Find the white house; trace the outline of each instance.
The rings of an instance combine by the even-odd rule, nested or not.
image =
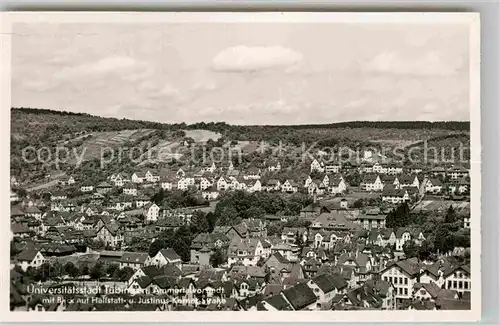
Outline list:
[[[336,177],[332,179],[331,179],[328,186],[328,191],[332,194],[340,194],[345,193],[346,189],[347,191],[347,186],[343,178],[341,177]]]
[[[425,193],[436,194],[442,193],[443,187],[443,185],[439,179],[435,178],[430,178],[429,180],[428,178],[425,184]]]
[[[242,239],[235,236],[228,247],[228,265],[229,267],[238,262],[240,262],[247,267],[249,265],[256,266],[261,257],[264,257],[264,249],[262,244],[260,240],[256,238],[252,238]]]
[[[281,186],[282,192],[290,193],[294,193],[298,191],[298,187],[296,183],[292,180],[286,180]]]
[[[275,162],[271,162],[268,167],[268,171],[273,172],[282,170],[281,169],[281,165],[279,161]]]
[[[28,267],[32,267],[36,268],[41,266],[46,260],[45,258],[40,251],[35,250],[31,249],[26,249],[16,256],[15,259],[16,265],[19,265],[23,271],[27,271]]]
[[[386,269],[381,272],[381,278],[382,280],[393,284],[395,290],[395,294],[396,300],[400,302],[403,300],[409,299],[412,297],[414,284],[418,282],[418,276],[420,273],[420,266],[418,261],[415,257],[411,259],[401,260],[394,263],[389,264]]]
[[[182,260],[180,256],[172,249],[170,248],[166,248],[168,249],[163,249],[159,251],[158,252],[154,257],[150,257],[146,260],[145,264],[148,266],[153,265],[159,267],[161,267],[168,264],[171,264],[177,266],[180,270],[182,267]]]
[[[337,274],[321,274],[308,281],[307,284],[311,289],[317,297],[317,301],[322,304],[330,301],[338,294],[343,294],[347,293],[348,285],[347,281],[341,276]]]
[[[220,191],[224,191],[228,189],[229,189],[230,185],[232,181],[222,176],[221,176],[217,182],[217,190]]]
[[[461,293],[466,292],[471,292],[471,284],[470,267],[466,265],[456,266],[449,269],[444,272],[443,276],[444,278],[445,288],[450,290],[454,290]]]
[[[131,181],[135,183],[143,183],[145,179],[146,178],[144,173],[140,172],[136,172],[132,174]]]
[[[325,171],[324,164],[316,159],[315,159],[311,162],[310,169],[311,173],[315,172],[319,172],[322,173]]]
[[[152,203],[150,203],[143,207],[143,213],[146,222],[151,223],[156,222],[158,219],[158,217],[160,209],[156,204],[151,202]]]
[[[158,175],[156,175],[149,170],[144,175],[147,182],[154,183],[160,181],[160,176]]]

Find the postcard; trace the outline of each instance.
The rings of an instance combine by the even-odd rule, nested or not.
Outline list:
[[[431,13],[181,12],[157,13],[108,12],[2,12],[2,151],[11,158],[2,162],[5,179],[4,207],[10,206],[10,218],[4,218],[1,268],[3,321],[147,321],[204,322],[473,321],[481,317],[481,166],[479,70],[480,58],[480,16],[475,13]]]

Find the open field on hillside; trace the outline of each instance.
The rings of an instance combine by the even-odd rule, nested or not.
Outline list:
[[[306,133],[315,134],[323,136],[343,138],[348,138],[354,140],[377,142],[390,142],[394,143],[403,142],[408,142],[410,143],[447,135],[465,133],[461,131],[438,129],[417,129],[413,130],[392,128],[383,129],[379,128],[313,128],[301,130],[301,131]]]
[[[179,142],[174,142],[166,140],[162,140],[155,146],[148,150],[141,156],[142,162],[138,164],[140,166],[149,163],[169,162],[172,159],[180,160],[183,156],[183,152],[185,149],[181,146]]]
[[[92,253],[76,253],[70,256],[54,257],[48,258],[51,259],[58,259],[56,260],[64,265],[69,262],[73,263],[76,267],[82,264],[91,264],[95,263],[99,259],[99,255],[96,251]]]
[[[414,211],[444,211],[449,208],[450,204],[457,211],[467,210],[470,209],[470,202],[457,201],[443,200],[427,200],[423,199],[414,209]]]
[[[154,132],[154,130],[148,129],[139,129],[137,130],[129,130],[106,132],[94,132],[90,138],[84,141],[82,145],[76,150],[80,154],[84,153],[84,160],[97,159],[101,158],[101,152],[109,151],[109,149],[116,149],[130,145],[144,137],[145,137]],[[77,160],[74,156],[70,163],[76,164]]]
[[[214,140],[212,141],[217,141],[221,136],[221,134],[214,132],[206,130],[185,130],[186,137],[190,137],[191,138],[196,142],[206,142],[210,139]]]

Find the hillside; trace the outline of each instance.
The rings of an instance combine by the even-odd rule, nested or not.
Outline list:
[[[278,126],[267,125],[259,126],[241,126],[222,123],[173,124],[100,117],[84,114],[25,108],[12,108],[11,113],[11,173],[30,183],[37,182],[47,174],[63,174],[76,168],[85,169],[96,169],[102,152],[120,150],[125,158],[121,160],[115,158],[106,168],[119,169],[131,169],[135,166],[149,164],[184,164],[190,159],[202,157],[204,150],[199,144],[209,148],[216,146],[224,148],[225,151],[239,149],[243,154],[248,156],[243,163],[250,165],[263,162],[267,157],[260,145],[262,141],[266,143],[266,150],[272,150],[278,147],[284,148],[288,161],[292,155],[300,154],[304,145],[308,148],[314,144],[314,153],[327,146],[332,150],[348,147],[350,151],[370,147],[399,147],[408,149],[426,142],[436,145],[453,146],[461,136],[468,146],[469,122],[353,122],[316,125]],[[23,158],[23,149],[32,145],[37,151],[44,147],[54,161],[56,147],[64,147],[70,151],[70,158],[60,165],[46,164],[36,159],[36,152],[26,156],[36,162],[28,163]]]

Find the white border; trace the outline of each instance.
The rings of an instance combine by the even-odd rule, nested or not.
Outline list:
[[[76,321],[109,322],[117,321],[140,322],[167,321],[172,322],[355,322],[363,321],[376,322],[409,322],[454,321],[458,322],[477,321],[481,319],[481,173],[480,104],[480,21],[478,13],[344,13],[268,12],[258,13],[170,12],[166,13],[124,12],[5,12],[0,14],[1,30],[1,78],[2,128],[1,149],[4,157],[10,157],[10,106],[11,101],[10,82],[11,28],[13,23],[194,23],[324,23],[350,23],[361,24],[392,23],[396,24],[461,23],[470,24],[470,103],[471,143],[471,215],[471,274],[473,286],[470,311],[328,311],[308,312],[304,311],[288,312],[201,312],[69,312],[57,313],[9,312],[9,293],[10,288],[8,270],[10,263],[8,244],[1,244],[1,293],[0,308],[3,322],[61,321],[63,322]],[[2,207],[9,207],[10,179],[9,159],[5,158],[1,160],[2,174]],[[1,230],[2,238],[7,242],[10,232],[9,212],[5,211]]]

